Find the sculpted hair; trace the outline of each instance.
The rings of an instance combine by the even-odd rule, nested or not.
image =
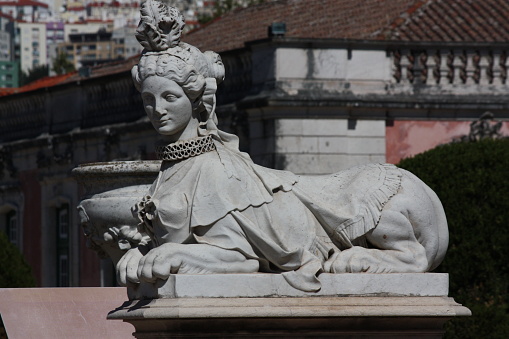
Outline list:
[[[139,64],[133,67],[132,71],[132,76],[136,89],[141,92],[141,83],[150,76],[159,76],[174,81],[181,86],[186,94],[193,103],[200,99],[205,87],[205,80],[204,76],[197,72],[194,66],[187,63],[179,58],[169,54],[160,54],[144,55],[140,60]]]

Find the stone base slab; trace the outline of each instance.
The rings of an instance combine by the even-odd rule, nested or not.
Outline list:
[[[109,314],[107,319],[121,319],[134,325],[136,329],[135,338],[231,337],[259,338],[272,337],[312,338],[323,337],[377,337],[440,338],[443,334],[443,324],[452,317],[472,315],[469,310],[448,297],[372,297],[357,296],[353,297],[311,297],[289,298],[187,298],[140,300],[127,302]]]
[[[443,334],[443,324],[452,317],[472,315],[469,310],[448,297],[448,274],[422,273],[418,274],[320,274],[322,289],[316,293],[308,293],[292,288],[279,274],[234,274],[174,275],[167,281],[160,281],[153,285],[141,285],[128,289],[131,300],[109,313],[108,319],[123,320],[135,326],[134,336],[138,338],[187,338],[191,337],[224,338],[316,338],[324,337],[345,338],[359,337],[440,338]]]
[[[204,297],[219,298],[252,297],[280,297],[343,296],[361,295],[368,296],[448,296],[448,274],[442,273],[363,274],[321,274],[319,278],[322,285],[321,290],[315,293],[304,292],[296,289],[289,285],[281,274],[267,274],[259,273],[257,274],[203,274],[199,275],[187,274],[171,275],[167,281],[158,280],[155,284],[144,284],[132,286],[128,289],[129,299],[182,298],[200,298]]]

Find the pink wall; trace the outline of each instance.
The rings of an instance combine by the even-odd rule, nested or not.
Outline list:
[[[435,147],[439,145],[451,142],[453,139],[469,133],[471,121],[423,121],[403,120],[394,122],[393,126],[386,126],[386,162],[397,164],[401,159],[410,157]],[[501,131],[503,135],[509,136],[509,122],[504,122]]]

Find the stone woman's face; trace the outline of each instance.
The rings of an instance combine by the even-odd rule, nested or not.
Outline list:
[[[144,107],[147,114],[155,129],[162,135],[171,136],[176,134],[185,130],[192,118],[193,111],[191,102],[182,89],[176,82],[159,76],[151,76],[144,80],[141,86],[141,90]]]

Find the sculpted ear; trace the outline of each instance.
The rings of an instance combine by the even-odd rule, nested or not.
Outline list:
[[[141,92],[141,80],[139,76],[138,67],[138,65],[136,65],[131,69],[131,73],[134,85],[136,89],[140,92]]]

